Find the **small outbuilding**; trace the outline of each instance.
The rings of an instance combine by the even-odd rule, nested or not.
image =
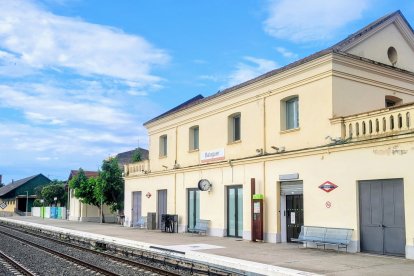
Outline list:
[[[0,188],[0,211],[3,216],[8,215],[10,216],[15,214],[22,215],[30,215],[34,200],[37,198],[35,190],[36,188],[45,186],[49,184],[51,180],[42,174],[39,174],[32,176],[15,181],[14,181]]]

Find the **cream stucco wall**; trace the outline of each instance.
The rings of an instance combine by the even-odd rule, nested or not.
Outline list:
[[[85,221],[100,222],[100,213],[99,208],[95,206],[82,203],[73,195],[73,191],[71,188],[69,198],[69,206],[70,206],[68,219],[75,221]],[[111,212],[109,206],[103,204],[103,209],[102,211],[105,218],[105,222],[115,222],[117,218],[115,214]]]
[[[387,52],[389,47],[393,47],[396,49],[398,56],[398,60],[395,66],[409,71],[414,72],[414,65],[412,61],[414,57],[413,49],[410,45],[410,39],[412,39],[412,35],[409,30],[402,28],[399,22],[394,22],[375,33],[367,39],[356,45],[348,50],[349,53],[383,63],[383,64],[392,65],[389,60]]]
[[[126,226],[132,215],[132,192],[142,191],[142,214],[157,211],[157,191],[163,189],[168,190],[167,213],[178,214],[180,231],[186,231],[188,209],[187,194],[189,188],[196,188],[199,179],[208,179],[212,184],[212,189],[207,192],[200,191],[200,218],[210,220],[208,235],[227,236],[227,187],[234,185],[243,185],[243,239],[251,239],[250,180],[255,178],[256,192],[264,195],[264,228],[265,240],[271,242],[281,241],[283,216],[281,212],[280,175],[298,175],[298,180],[303,181],[304,225],[353,228],[351,251],[359,251],[359,206],[358,183],[362,180],[372,180],[401,178],[404,182],[404,192],[406,256],[414,259],[414,222],[412,218],[414,203],[410,198],[414,188],[414,173],[409,169],[414,159],[414,137],[412,125],[403,129],[393,129],[345,140],[334,140],[339,137],[344,138],[346,116],[358,113],[365,113],[364,118],[372,115],[371,111],[385,107],[385,96],[393,96],[403,99],[403,104],[414,102],[414,74],[388,66],[387,50],[391,43],[397,49],[399,58],[397,66],[414,71],[413,65],[409,62],[414,56],[412,34],[403,33],[408,30],[399,19],[373,33],[368,32],[352,41],[345,53],[328,53],[252,83],[234,89],[147,124],[150,144],[150,170],[125,176],[125,206]],[[281,124],[284,115],[282,106],[284,99],[296,95],[299,100],[299,128],[285,132]],[[235,113],[241,113],[241,141],[234,143],[228,142],[228,116]],[[200,163],[200,152],[224,148],[224,161],[207,164]],[[189,129],[196,125],[200,128],[200,151],[189,151]],[[159,139],[161,135],[168,135],[168,156],[159,158]],[[326,181],[331,181],[339,187],[328,194],[317,187]],[[404,114],[414,115],[413,106],[407,105]],[[284,147],[285,151],[276,152],[273,147]],[[390,117],[391,113],[386,110],[381,115]],[[332,204],[330,208],[325,207],[328,200]],[[376,61],[360,59],[356,55]],[[326,139],[327,135],[335,139]]]
[[[414,137],[412,136],[395,140],[327,147],[300,152],[289,152],[246,160],[233,161],[231,165],[227,163],[215,164],[196,169],[181,169],[174,173],[164,173],[148,177],[130,178],[126,184],[126,202],[130,202],[130,196],[137,188],[145,194],[149,191],[153,196],[149,198],[143,197],[142,212],[156,212],[156,191],[160,189],[168,189],[168,212],[178,214],[181,231],[184,231],[187,221],[187,188],[197,188],[197,181],[202,178],[209,179],[214,186],[210,192],[200,192],[200,218],[210,220],[209,234],[219,236],[225,236],[227,228],[226,205],[226,187],[230,185],[243,185],[243,239],[250,239],[250,178],[256,178],[256,193],[264,194],[265,198],[264,219],[264,229],[266,240],[272,242],[279,241],[281,233],[280,224],[281,216],[280,212],[279,176],[284,174],[297,173],[303,182],[305,225],[348,228],[354,229],[353,238],[353,250],[357,251],[359,247],[359,210],[358,181],[369,180],[402,178],[404,183],[406,234],[406,242],[408,247],[413,247],[414,231],[414,224],[413,215],[414,203],[409,197],[414,191],[414,173],[411,168],[414,157]],[[330,181],[339,186],[334,191],[327,193],[317,187],[326,181]],[[332,203],[331,209],[324,206],[327,201]],[[133,213],[125,211],[126,217],[131,217]]]

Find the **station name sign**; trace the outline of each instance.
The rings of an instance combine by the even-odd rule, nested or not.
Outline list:
[[[216,150],[200,152],[200,162],[203,163],[213,162],[217,161],[221,161],[225,159],[224,149],[218,149]]]

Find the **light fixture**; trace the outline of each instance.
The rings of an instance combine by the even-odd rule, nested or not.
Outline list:
[[[259,155],[263,155],[263,150],[261,147],[260,149],[256,149],[256,153]]]
[[[168,166],[164,165],[162,165],[163,168],[167,170],[168,168]]]
[[[278,153],[284,152],[285,151],[285,147],[283,146],[279,147],[273,146],[270,147],[273,149]]]

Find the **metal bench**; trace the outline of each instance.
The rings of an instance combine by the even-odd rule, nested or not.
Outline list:
[[[206,236],[207,233],[209,220],[205,220],[199,219],[201,220],[197,220],[195,226],[192,228],[188,227],[188,232],[193,233],[202,234],[203,232]]]
[[[137,222],[134,226],[142,229],[146,228],[147,224],[147,217],[145,216],[141,216]]]
[[[308,243],[315,243],[317,247],[322,246],[326,249],[326,245],[332,245],[337,246],[338,252],[340,248],[345,248],[347,253],[347,248],[351,240],[353,229],[343,228],[318,227],[310,226],[302,226],[301,231],[297,239],[292,239],[290,240],[305,244],[306,248]]]

